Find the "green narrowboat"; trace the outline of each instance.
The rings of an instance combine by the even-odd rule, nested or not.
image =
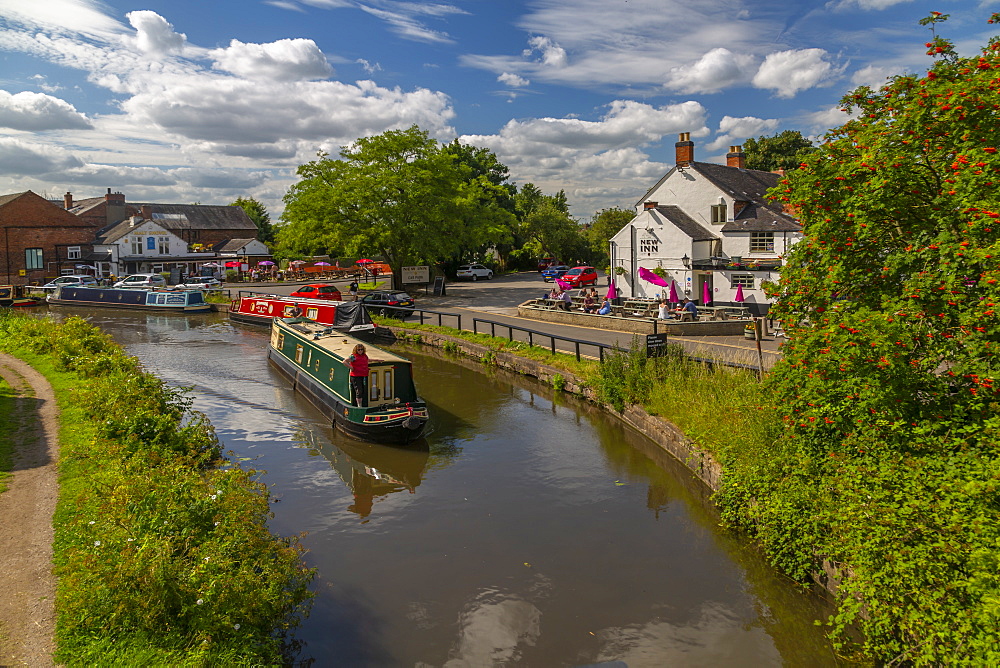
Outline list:
[[[331,327],[305,318],[274,318],[268,354],[269,362],[292,382],[293,387],[330,418],[335,426],[354,438],[379,443],[399,445],[412,443],[422,437],[428,418],[426,403],[417,395],[412,376],[412,365],[410,361],[386,350],[380,349],[337,331]],[[369,356],[368,401],[366,407],[352,406],[348,367],[343,363],[358,343],[365,344]]]

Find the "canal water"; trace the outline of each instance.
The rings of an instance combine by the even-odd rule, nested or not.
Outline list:
[[[366,444],[345,438],[267,365],[265,329],[230,324],[223,316],[164,316],[112,311],[83,313],[61,308],[59,314],[79,314],[107,331],[150,370],[171,384],[190,388],[195,408],[208,415],[226,449],[261,469],[274,497],[272,529],[284,535],[304,532],[308,563],[318,569],[312,613],[297,632],[303,665],[448,667],[613,665],[633,668],[672,666],[836,666],[832,651],[812,621],[826,613],[819,601],[800,592],[764,564],[758,553],[721,529],[703,490],[683,469],[640,434],[593,407],[527,379],[415,348],[397,348],[414,361],[416,381],[433,415],[426,449],[413,451]]]

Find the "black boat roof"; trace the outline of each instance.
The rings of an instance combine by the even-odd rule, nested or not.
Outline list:
[[[316,322],[307,318],[300,317],[287,319],[275,318],[272,326],[291,330],[308,340],[313,344],[326,350],[341,361],[352,355],[355,345],[360,344],[364,345],[371,363],[390,362],[410,365],[410,361],[396,354],[371,345],[366,342],[338,331],[327,325]]]

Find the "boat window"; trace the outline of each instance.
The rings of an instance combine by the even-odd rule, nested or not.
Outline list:
[[[283,349],[284,341],[284,332],[278,332],[277,339],[275,348],[279,351]]]
[[[384,372],[383,395],[384,399],[392,399],[394,395],[393,392],[393,386],[392,369],[386,369]]]
[[[303,346],[298,344],[297,343],[295,350],[295,361],[300,364],[302,363],[303,351]]]
[[[318,316],[318,308],[308,308],[307,311],[306,317],[313,320],[316,320]]]
[[[376,401],[379,397],[379,375],[378,370],[372,370],[369,375],[369,388],[370,394],[369,401]]]
[[[297,307],[294,305],[289,305],[284,307],[283,313],[283,317],[292,317],[292,311]]]

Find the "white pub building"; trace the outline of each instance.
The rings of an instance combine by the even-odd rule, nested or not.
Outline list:
[[[802,238],[801,225],[778,204],[766,198],[767,190],[777,185],[782,174],[746,169],[741,146],[731,146],[726,165],[694,161],[694,145],[688,133],[681,133],[677,143],[675,166],[652,187],[636,205],[636,216],[610,240],[611,274],[623,298],[667,298],[670,290],[639,278],[639,268],[644,268],[675,282],[678,299],[686,297],[702,306],[706,284],[712,306],[736,305],[737,288],[741,287],[745,305],[756,315],[764,315],[770,306],[760,284],[765,281],[777,282],[783,255],[790,246]]]

